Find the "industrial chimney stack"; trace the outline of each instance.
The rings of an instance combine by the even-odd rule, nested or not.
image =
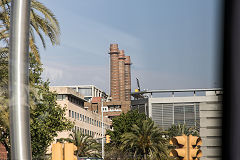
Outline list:
[[[109,52],[110,56],[110,84],[111,92],[110,94],[113,100],[119,101],[120,100],[120,96],[119,81],[119,62],[118,58],[119,53],[118,44],[111,44],[110,47],[110,54]]]
[[[126,56],[125,63],[125,101],[130,101],[131,99],[131,65],[130,67],[131,63],[130,56]]]
[[[112,98],[113,101],[130,101],[131,99],[131,71],[130,67],[131,65],[130,56],[125,56],[124,50],[119,50],[118,48],[118,44],[110,44],[110,87],[111,89],[110,94]]]

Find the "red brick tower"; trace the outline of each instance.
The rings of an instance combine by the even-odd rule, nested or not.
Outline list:
[[[120,95],[119,80],[119,59],[118,61],[119,53],[118,44],[110,44],[110,54],[109,52],[110,56],[110,85],[111,91],[110,89],[110,94],[112,98],[112,100],[117,101],[121,100],[120,99]]]
[[[124,50],[120,50],[119,55],[119,59],[118,57],[119,61],[119,76],[120,92],[120,101],[125,101],[125,59],[126,59],[125,57]]]
[[[130,101],[131,99],[131,63],[130,56],[124,56],[126,57],[125,62],[125,101]]]

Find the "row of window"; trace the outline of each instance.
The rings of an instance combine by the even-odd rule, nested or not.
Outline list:
[[[88,130],[89,129],[86,129],[75,126],[76,127],[72,128],[72,132],[79,131],[84,134],[87,135],[93,136],[94,138],[95,134],[97,136],[102,136],[102,134]]]
[[[73,103],[79,106],[83,107],[84,105],[84,101],[80,99],[70,95],[59,94],[58,96],[57,94],[57,100],[62,100],[66,99],[66,96],[68,100]]]
[[[74,120],[79,120],[93,125],[98,127],[102,127],[102,125],[107,129],[110,129],[110,126],[104,123],[102,124],[102,122],[97,120],[95,120],[86,116],[85,116],[82,114],[80,114],[76,112],[69,110],[69,117],[76,119]]]

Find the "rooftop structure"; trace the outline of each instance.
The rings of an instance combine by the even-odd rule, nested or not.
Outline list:
[[[66,87],[70,88],[74,90],[78,93],[82,95],[80,96],[83,96],[85,100],[89,102],[92,101],[93,96],[94,97],[104,97],[105,100],[108,101],[110,97],[109,96],[109,95],[94,85],[75,85],[71,86],[55,86],[58,87]]]
[[[210,160],[221,159],[221,147],[222,113],[222,96],[223,92],[222,89],[216,88],[212,89],[193,89],[171,90],[156,90],[137,92],[131,93],[134,98],[131,103],[133,109],[137,109],[152,118],[158,126],[164,129],[168,129],[173,124],[184,124],[189,127],[194,127],[200,130],[200,135],[202,139],[203,143],[201,148],[203,153],[201,160]]]

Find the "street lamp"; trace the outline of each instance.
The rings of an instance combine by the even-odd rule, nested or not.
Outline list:
[[[103,112],[107,112],[108,111],[108,107],[103,107],[103,96],[101,99],[101,105],[102,119],[102,159],[104,159],[104,126],[103,123],[104,125],[103,116]]]

